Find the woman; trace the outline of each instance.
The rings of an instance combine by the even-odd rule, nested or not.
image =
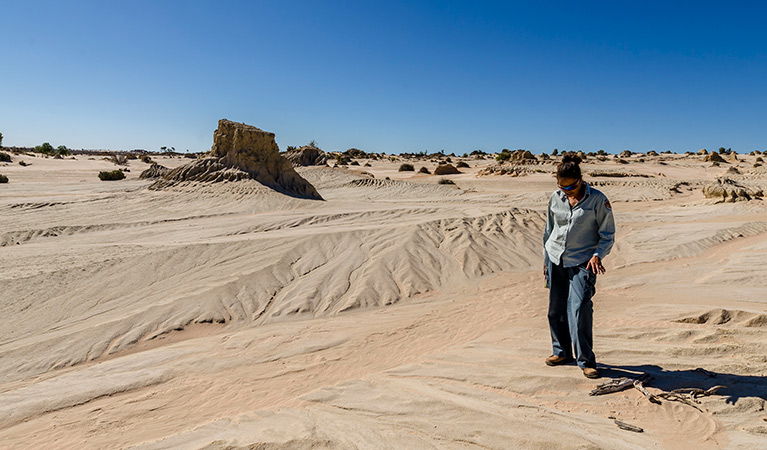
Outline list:
[[[556,174],[559,189],[552,194],[549,201],[546,225],[543,237],[545,262],[544,271],[550,291],[548,316],[554,353],[544,361],[551,367],[575,361],[587,378],[599,378],[595,356],[592,349],[592,316],[593,312],[592,297],[595,292],[596,275],[606,272],[601,261],[610,251],[614,242],[615,227],[610,203],[603,193],[589,186],[582,178],[580,167],[581,158],[571,152],[564,155]]]

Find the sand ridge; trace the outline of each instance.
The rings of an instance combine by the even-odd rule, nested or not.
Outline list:
[[[595,341],[598,359],[607,377],[646,372],[656,377],[649,389],[727,385],[720,395],[700,399],[698,409],[674,402],[652,405],[636,390],[589,398],[594,382],[583,378],[576,367],[549,368],[541,364],[549,349],[540,249],[546,200],[553,187],[551,164],[520,177],[475,175],[491,161],[470,160],[463,174],[449,176],[456,185],[437,185],[438,177],[397,171],[400,161],[371,161],[362,169],[310,167],[297,169],[327,200],[321,203],[284,196],[250,180],[209,185],[184,183],[162,192],[148,190],[138,174],[147,164],[132,160],[127,180],[117,183],[100,182],[91,174],[110,163],[81,156],[71,161],[26,157],[33,165],[13,168],[9,189],[0,192],[3,291],[0,303],[5,318],[0,335],[0,439],[10,448],[33,448],[51,441],[59,447],[100,448],[492,448],[759,448],[767,435],[764,341],[767,288],[759,279],[766,258],[767,210],[761,201],[719,204],[702,196],[701,187],[726,171],[689,157],[659,157],[644,163],[586,162],[586,178],[612,199],[618,225],[618,243],[597,286]],[[646,433],[636,434],[617,429],[608,414],[644,427]],[[591,170],[640,172],[647,177],[588,177]],[[754,184],[765,182],[743,155],[740,169]],[[168,157],[161,165],[178,168],[185,160]],[[720,374],[711,380],[694,370],[698,366]]]

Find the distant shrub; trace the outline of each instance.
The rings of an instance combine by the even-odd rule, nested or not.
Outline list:
[[[61,146],[57,147],[57,154],[61,156],[69,156],[71,153],[69,149],[65,146],[63,145],[59,145]]]
[[[34,151],[44,154],[51,154],[55,151],[53,147],[50,143],[46,142],[38,146],[34,147]]]
[[[11,162],[11,157],[9,154],[2,152],[0,152],[0,162]]]
[[[118,154],[114,154],[109,158],[109,162],[110,161],[117,165],[127,165],[127,156],[125,155]]]
[[[757,162],[764,162],[763,158],[762,157],[758,157],[754,160]]]
[[[472,156],[483,156],[487,155],[487,153],[481,150],[478,149],[473,151],[469,154]]]
[[[470,167],[466,162],[460,161],[456,164],[457,169],[458,168],[468,168]]]
[[[461,173],[458,169],[451,164],[444,164],[442,165],[438,165],[436,169],[435,167],[434,174],[437,175],[446,175],[457,174]]]
[[[371,167],[371,164],[370,163],[366,163],[365,162],[364,167]]]
[[[0,174],[0,183],[8,183],[8,181],[9,181],[7,176]]]
[[[421,173],[427,174],[431,174],[431,173],[428,168],[424,167],[421,167],[418,172]]]
[[[753,167],[756,168],[760,167],[763,165],[760,163],[754,163]]]
[[[185,158],[192,159],[197,159],[197,155],[194,153],[185,153],[184,156]]]
[[[19,166],[20,165],[24,167],[25,167],[27,166],[31,164],[24,162],[26,161],[20,160],[19,162]]]
[[[125,178],[124,172],[120,170],[115,170],[111,171],[103,171],[99,172],[98,176],[100,180],[105,181],[121,180]]]
[[[401,172],[406,171],[413,171],[415,170],[413,165],[408,163],[405,163],[401,164],[398,170],[399,171]]]
[[[715,161],[712,163],[712,167],[719,167],[720,165],[721,164],[717,161]]]
[[[445,178],[441,178],[438,182],[438,184],[443,185],[455,185],[455,182],[452,180]]]
[[[450,157],[447,157],[445,160],[445,162],[450,163],[452,163],[452,161]]]
[[[358,161],[355,160],[351,162],[350,165],[357,166],[359,166],[360,165]]]
[[[147,164],[151,164],[153,162],[150,156],[148,155],[142,155],[140,158],[141,161]]]

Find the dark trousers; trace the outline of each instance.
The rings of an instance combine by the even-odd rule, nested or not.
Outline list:
[[[596,368],[596,360],[592,349],[593,345],[592,333],[593,315],[593,304],[591,299],[595,292],[596,274],[586,269],[586,263],[576,267],[566,267],[554,264],[546,258],[549,288],[549,308],[548,315],[554,355],[565,357],[574,357],[579,368]]]

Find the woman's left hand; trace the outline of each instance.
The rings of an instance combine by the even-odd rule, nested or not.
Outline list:
[[[601,260],[598,256],[594,255],[589,261],[586,268],[596,274],[604,274],[606,270],[605,269],[601,262]]]

